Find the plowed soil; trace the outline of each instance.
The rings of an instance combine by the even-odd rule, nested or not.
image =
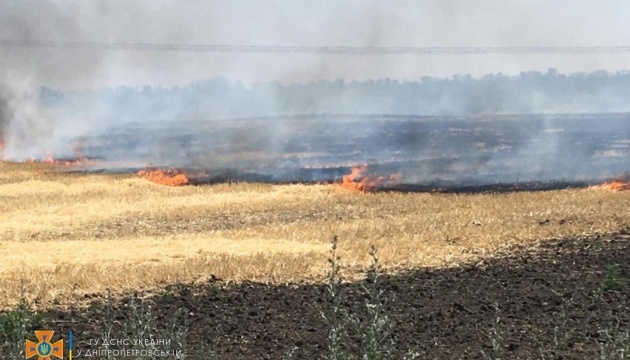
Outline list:
[[[567,238],[542,243],[537,249],[515,246],[503,255],[459,267],[444,269],[424,269],[382,278],[382,287],[392,298],[384,310],[398,322],[394,336],[400,353],[412,348],[421,354],[420,359],[483,359],[482,352],[491,353],[491,332],[497,328],[501,334],[498,349],[509,359],[539,359],[541,350],[563,359],[595,358],[605,337],[598,330],[611,330],[619,323],[627,332],[630,319],[627,298],[630,288],[623,280],[629,276],[630,233],[627,229],[618,232],[582,238]],[[200,352],[202,345],[216,342],[220,359],[280,359],[294,347],[293,359],[318,359],[325,350],[327,332],[320,311],[324,305],[317,291],[322,285],[267,285],[250,281],[231,285],[211,276],[207,283],[202,285],[182,284],[170,286],[165,294],[129,294],[120,302],[107,306],[100,297],[92,298],[90,307],[48,312],[45,324],[61,332],[73,329],[78,341],[77,348],[87,349],[86,338],[101,338],[103,319],[107,311],[113,311],[111,318],[124,323],[130,314],[125,305],[133,296],[144,296],[160,319],[167,319],[178,309],[185,309],[190,316],[189,349],[201,359],[208,358]],[[346,296],[345,307],[358,316],[362,316],[364,296],[360,282],[345,284]],[[607,265],[618,264],[619,272],[606,284]],[[554,346],[554,329],[561,341]]]

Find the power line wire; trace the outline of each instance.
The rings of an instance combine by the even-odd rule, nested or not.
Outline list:
[[[30,48],[111,50],[144,51],[183,52],[228,53],[248,53],[271,54],[279,53],[296,54],[364,55],[395,54],[425,55],[446,54],[468,54],[472,55],[479,54],[613,54],[630,53],[630,46],[523,46],[501,47],[361,47],[339,46],[266,46],[244,45],[205,45],[183,44],[131,43],[111,43],[64,41],[7,40],[0,40],[0,48]]]

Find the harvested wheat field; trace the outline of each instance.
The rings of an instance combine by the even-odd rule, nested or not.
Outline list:
[[[135,175],[79,175],[58,173],[53,165],[1,163],[0,168],[0,273],[0,300],[3,307],[12,306],[23,297],[45,304],[51,302],[64,303],[86,294],[102,293],[107,289],[122,291],[154,288],[171,283],[203,281],[210,276],[237,281],[247,280],[270,283],[317,282],[325,278],[330,240],[336,234],[339,238],[339,255],[358,278],[369,264],[369,248],[374,245],[379,251],[382,267],[391,273],[412,269],[456,267],[502,254],[513,246],[535,248],[547,239],[608,233],[630,225],[630,192],[598,188],[527,193],[460,195],[421,193],[364,193],[348,190],[336,185],[292,185],[228,184],[172,187],[155,184]]]
[[[498,358],[502,354],[515,359],[538,358],[541,353],[580,359],[625,349],[624,324],[630,320],[625,293],[630,222],[630,196],[623,181],[580,189],[484,194],[449,194],[425,192],[360,192],[367,182],[352,184],[353,176],[345,177],[343,184],[309,185],[279,185],[243,183],[190,186],[166,186],[156,183],[160,172],[118,175],[64,172],[69,165],[3,162],[0,166],[0,306],[14,315],[17,303],[25,302],[44,316],[39,320],[26,320],[27,328],[54,328],[65,341],[70,330],[77,333],[75,352],[99,350],[87,339],[99,339],[104,333],[142,337],[146,331],[171,339],[191,359],[245,359],[316,358],[330,351],[332,323],[322,316],[339,300],[350,319],[367,319],[361,330],[350,330],[342,346],[350,351],[364,348],[369,324],[381,324],[375,335],[397,342],[393,354],[399,358],[409,349],[422,358]],[[371,246],[377,248],[380,280],[374,278]],[[340,281],[329,262],[336,257],[344,285],[330,285]],[[332,255],[331,240],[337,236],[337,248]]]

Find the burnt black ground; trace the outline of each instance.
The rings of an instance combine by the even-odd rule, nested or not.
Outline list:
[[[578,359],[595,358],[602,338],[597,329],[612,328],[617,321],[629,330],[630,312],[627,301],[630,285],[620,280],[621,288],[605,290],[599,299],[596,295],[607,277],[606,266],[617,263],[620,269],[619,278],[629,277],[630,231],[626,229],[612,234],[597,235],[587,238],[567,238],[543,243],[536,251],[517,248],[503,255],[474,264],[452,269],[424,269],[383,278],[383,289],[396,297],[384,308],[398,323],[395,334],[396,345],[401,351],[414,347],[421,355],[420,359],[481,359],[481,351],[490,352],[490,332],[498,315],[504,339],[501,347],[509,359],[538,359],[541,347],[552,349],[554,327],[562,325],[562,309],[566,308],[566,324],[559,334],[569,334],[566,344],[559,347],[561,359]],[[165,322],[180,308],[190,314],[189,347],[194,353],[218,335],[219,359],[281,359],[288,349],[295,347],[294,359],[313,359],[321,356],[325,348],[326,328],[319,311],[324,305],[316,290],[321,286],[303,285],[268,285],[250,282],[228,285],[211,277],[205,285],[182,284],[170,286],[167,292],[150,296],[147,300],[158,315],[158,322]],[[77,347],[86,348],[81,339],[100,338],[108,308],[100,297],[94,295],[90,308],[52,311],[45,314],[45,325],[65,334],[72,328],[78,341]],[[344,286],[348,296],[343,306],[361,317],[364,297],[359,282]],[[109,318],[123,323],[128,320],[129,311],[125,306],[134,293],[114,304]]]
[[[418,184],[388,181],[370,188],[374,192],[388,192],[411,193],[425,192],[438,193],[467,194],[492,193],[529,192],[584,188],[595,185],[599,185],[618,179],[628,179],[630,175],[626,174],[613,177],[594,178],[580,181],[572,180],[511,182],[492,182],[483,184],[472,181],[434,181]],[[289,181],[266,175],[254,173],[243,173],[231,170],[220,171],[214,170],[215,175],[197,175],[210,170],[188,169],[168,169],[173,172],[186,174],[189,180],[186,186],[194,186],[244,182],[249,183],[262,183],[278,185],[297,184],[303,184],[307,185],[340,183],[343,176],[351,173],[353,167],[338,167],[329,169],[301,169],[293,171],[290,176],[287,171],[283,175],[293,180]],[[132,169],[118,169],[115,174],[136,174],[143,170],[161,170],[157,168],[134,168]],[[387,173],[395,173],[395,168],[388,171],[374,172],[361,176],[356,180],[360,180],[366,176],[372,180]],[[87,170],[72,170],[64,173],[80,174],[91,173],[106,173],[102,170],[91,171]],[[367,165],[371,169],[384,168],[382,164]],[[308,180],[315,178],[319,180]]]
[[[450,181],[471,185],[536,181],[558,181],[564,179],[582,181],[620,175],[630,167],[630,114],[581,114],[474,116],[469,117],[447,116],[317,115],[151,124],[138,124],[138,128],[126,127],[79,139],[73,144],[88,158],[101,159],[89,169],[113,172],[128,171],[121,163],[134,163],[133,167],[154,167],[205,170],[210,177],[237,176],[253,181],[290,182],[322,182],[339,180],[352,165],[368,164],[371,171],[387,176],[399,172],[405,184],[423,184],[438,181]]]

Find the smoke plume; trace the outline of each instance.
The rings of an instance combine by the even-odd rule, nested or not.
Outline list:
[[[10,116],[7,101],[2,93],[0,91],[0,142],[3,142],[5,137],[6,129],[7,128]]]
[[[136,163],[211,168],[292,168],[372,162],[397,162],[408,168],[408,178],[417,181],[436,176],[453,177],[466,172],[497,179],[503,168],[510,178],[526,171],[532,179],[565,176],[601,154],[625,154],[627,123],[616,118],[603,123],[595,114],[583,126],[598,125],[600,137],[593,141],[583,128],[576,130],[552,115],[559,113],[605,113],[630,111],[630,79],[625,70],[630,54],[582,54],[400,55],[213,53],[131,50],[97,47],[54,48],[23,46],[0,46],[0,136],[6,144],[2,156],[11,160],[43,157],[49,151],[60,157],[73,156],[75,146],[88,155],[110,161],[130,160]],[[448,0],[380,2],[375,0],[320,3],[309,1],[178,1],[92,0],[80,1],[9,0],[0,2],[0,40],[92,43],[197,44],[275,46],[427,47],[436,46],[625,46],[630,43],[629,8],[613,1],[597,2],[577,1],[569,8],[544,1],[516,2]],[[538,114],[511,126],[500,121],[488,126],[491,115],[511,115]],[[606,167],[584,172],[590,175],[625,164],[610,162]],[[466,161],[452,160],[467,153]]]

